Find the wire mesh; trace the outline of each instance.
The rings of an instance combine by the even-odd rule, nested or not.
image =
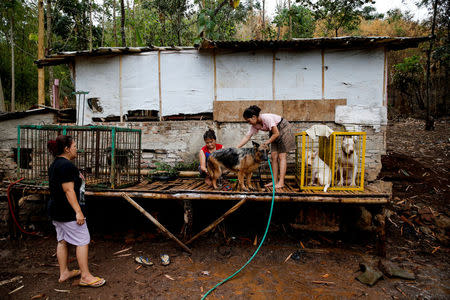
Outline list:
[[[42,126],[32,125],[18,126],[18,140],[17,155],[18,167],[17,171],[19,177],[23,177],[28,184],[48,185],[48,168],[53,160],[53,158],[47,149],[48,140],[54,140],[59,134],[71,135],[77,144],[77,157],[74,161],[75,165],[79,168],[85,178],[87,186],[102,188],[117,188],[137,184],[140,180],[141,130],[114,127],[98,126],[70,126],[48,125]]]
[[[315,139],[308,136],[306,132],[302,132],[295,135],[296,144],[295,161],[295,174],[298,184],[302,190],[364,190],[364,172],[365,150],[366,134],[363,132],[335,132],[328,137],[321,136]]]

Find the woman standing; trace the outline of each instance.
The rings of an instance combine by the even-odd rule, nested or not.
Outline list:
[[[271,143],[271,152],[273,175],[274,173],[275,188],[278,189],[284,187],[284,183],[287,166],[287,154],[295,145],[290,123],[279,115],[267,113],[268,114],[260,114],[261,109],[257,106],[254,105],[249,107],[244,111],[243,116],[248,123],[252,125],[249,130],[246,136],[242,139],[237,148],[244,146],[250,139],[255,134],[260,130],[265,131],[269,131],[269,139],[263,143],[267,145]],[[272,183],[268,183],[265,187],[272,186]]]
[[[50,195],[50,199],[48,205],[48,211],[56,230],[57,236],[57,257],[60,269],[60,273],[59,282],[63,282],[71,278],[81,275],[79,286],[99,287],[105,284],[105,279],[93,276],[90,272],[88,266],[88,247],[90,240],[90,236],[82,209],[85,204],[84,194],[85,186],[84,179],[78,169],[71,161],[77,157],[77,149],[75,141],[70,136],[60,135],[55,140],[49,141],[47,145],[48,149],[55,158],[48,170]],[[76,256],[80,270],[68,270],[68,249],[67,243],[76,246]]]

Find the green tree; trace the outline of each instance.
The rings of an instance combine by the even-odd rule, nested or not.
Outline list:
[[[379,13],[377,12],[375,7],[371,6],[364,6],[361,12],[361,16],[366,20],[371,20],[382,19],[384,18],[384,14],[383,13]]]
[[[200,37],[202,37],[214,40],[233,40],[238,25],[245,23],[247,16],[255,10],[259,8],[259,5],[255,5],[252,0],[245,3],[239,3],[236,7],[226,4],[234,2],[226,0],[221,0],[219,1],[212,1],[208,7],[202,8],[198,15],[198,32]],[[198,43],[201,39],[196,39],[193,43]]]
[[[424,73],[425,69],[418,54],[410,57],[405,58],[401,63],[394,65],[394,73],[392,78],[393,82],[393,86],[404,95],[405,95],[408,100],[408,104],[411,112],[414,113],[416,105],[421,110],[425,109],[424,98]]]
[[[298,5],[293,5],[290,10],[287,8],[277,7],[276,14],[274,18],[273,23],[279,28],[283,26],[289,26],[289,16],[291,16],[292,28],[292,38],[312,38],[315,28],[315,23],[314,18],[310,10],[302,6]],[[283,36],[284,40],[289,38],[289,32]]]
[[[311,10],[314,16],[316,21],[320,20],[324,20],[326,30],[325,35],[328,35],[328,31],[333,31],[336,38],[340,29],[352,30],[356,29],[360,22],[360,17],[362,14],[362,6],[372,2],[372,0],[319,0],[315,1],[309,0],[296,0],[301,4]]]

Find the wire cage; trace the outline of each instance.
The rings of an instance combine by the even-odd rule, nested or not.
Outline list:
[[[40,185],[48,185],[48,168],[54,159],[47,149],[48,140],[53,140],[60,134],[72,136],[77,145],[77,157],[73,162],[80,170],[85,178],[87,186],[99,188],[119,188],[134,185],[140,181],[141,151],[141,130],[136,129],[101,126],[71,126],[49,125],[18,125],[17,172],[19,179],[23,177],[25,183]]]
[[[365,154],[366,132],[334,132],[328,137],[323,136],[313,139],[305,132],[295,134],[296,147],[295,158],[295,174],[298,184],[302,190],[364,190],[364,176]]]

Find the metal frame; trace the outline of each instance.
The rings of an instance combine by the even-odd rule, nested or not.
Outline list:
[[[332,143],[332,162],[330,167],[332,174],[330,187],[327,189],[330,191],[363,191],[364,189],[365,154],[366,148],[366,132],[334,132],[330,135]],[[349,136],[359,136],[363,137],[357,140],[361,143],[358,146],[361,151],[361,163],[358,164],[358,174],[360,174],[360,184],[357,186],[336,186],[335,179],[335,174],[337,169],[336,156],[336,145],[338,136]],[[295,154],[295,176],[298,184],[301,190],[322,190],[324,186],[310,186],[305,184],[306,171],[305,162],[307,146],[306,131],[295,134],[296,149]],[[299,151],[299,139],[301,136],[301,158]],[[299,159],[301,159],[301,163],[299,163]]]
[[[64,135],[71,131],[91,132],[95,131],[110,132],[111,136],[111,160],[109,182],[109,187],[114,188],[124,187],[130,185],[130,183],[126,183],[121,185],[116,186],[116,151],[116,140],[118,137],[117,133],[125,133],[130,132],[137,133],[136,141],[137,151],[137,155],[135,162],[137,170],[137,174],[133,175],[136,179],[133,184],[139,183],[140,179],[141,150],[142,134],[140,129],[125,128],[104,126],[89,126],[67,125],[18,125],[17,130],[18,130],[17,147],[17,177],[23,177],[21,165],[21,149],[23,148],[21,142],[23,136],[21,131],[24,129],[36,130],[36,132],[48,130],[49,132],[53,131],[62,133]],[[42,179],[34,170],[31,172],[31,176],[25,180],[27,181],[46,185],[47,181]],[[41,161],[40,163],[46,164],[48,154],[42,154]],[[46,147],[39,144],[34,144],[35,141],[32,141],[32,148]],[[39,133],[36,136],[32,136],[32,140],[38,137]],[[101,138],[97,133],[97,140]],[[40,171],[39,166],[36,171]],[[126,137],[125,141],[129,141]],[[34,135],[33,131],[30,132]]]

